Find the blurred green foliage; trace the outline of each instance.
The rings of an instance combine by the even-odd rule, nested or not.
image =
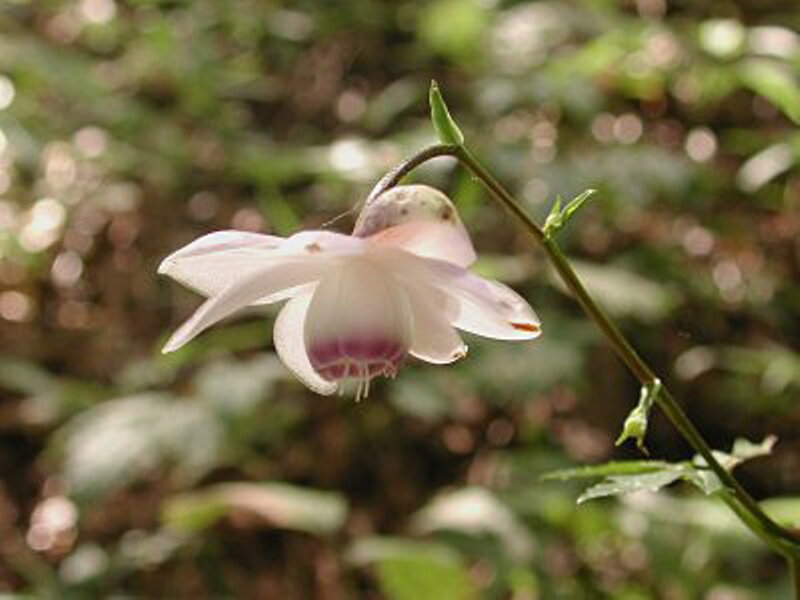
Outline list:
[[[567,199],[590,187],[599,191],[558,235],[584,280],[664,377],[716,448],[775,432],[780,440],[771,455],[740,467],[741,480],[783,521],[798,522],[800,346],[800,34],[800,13],[794,0],[689,3],[651,0],[357,2],[11,0],[0,8],[0,593],[60,598],[131,597],[420,598],[785,598],[788,585],[781,566],[718,504],[680,485],[575,507],[581,484],[540,480],[551,469],[640,457],[634,448],[613,448],[622,422],[639,390],[525,239],[467,175],[443,159],[414,175],[451,193],[483,254],[477,269],[519,288],[542,314],[545,335],[530,345],[470,339],[470,356],[454,367],[408,365],[395,382],[379,384],[366,402],[315,397],[293,381],[270,350],[270,311],[209,332],[173,356],[157,354],[166,334],[198,305],[198,298],[154,275],[159,259],[201,233],[227,227],[287,234],[301,227],[349,228],[355,206],[387,168],[434,139],[426,102],[429,80],[437,78],[466,137],[491,168],[543,220],[557,194]],[[692,457],[657,413],[652,416],[646,446],[674,466]]]

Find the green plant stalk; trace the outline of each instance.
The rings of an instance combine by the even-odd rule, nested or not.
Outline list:
[[[551,262],[584,311],[595,323],[606,337],[619,357],[643,385],[651,385],[658,380],[656,375],[635,350],[585,288],[554,239],[547,235],[505,188],[478,162],[465,146],[441,144],[428,147],[397,166],[379,182],[368,197],[367,204],[386,190],[398,184],[403,177],[428,160],[442,156],[454,157],[489,191],[490,195],[515,217],[536,242],[542,246]],[[721,481],[726,491],[722,497],[744,524],[773,549],[783,554],[796,566],[800,560],[800,539],[771,519],[733,476],[715,458],[710,447],[666,387],[662,385],[656,399],[657,404],[683,437],[704,460]]]

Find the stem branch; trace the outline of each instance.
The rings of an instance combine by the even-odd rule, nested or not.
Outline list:
[[[392,187],[398,184],[403,177],[428,160],[442,156],[454,157],[489,191],[490,195],[515,217],[534,240],[543,247],[549,259],[584,311],[601,330],[619,357],[633,373],[642,385],[651,385],[658,380],[656,375],[588,292],[553,238],[547,235],[514,198],[474,157],[466,147],[442,144],[428,147],[390,171],[374,188],[367,199],[367,204]],[[708,444],[666,387],[662,385],[655,399],[658,405],[683,437],[703,459],[724,485],[725,491],[722,497],[748,528],[777,551],[785,555],[791,564],[799,595],[800,588],[800,539],[771,519],[733,476],[717,460]]]

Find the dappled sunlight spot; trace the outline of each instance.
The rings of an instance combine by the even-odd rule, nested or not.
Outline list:
[[[59,576],[67,583],[74,585],[84,583],[101,575],[108,569],[110,562],[108,554],[100,545],[89,543],[84,543],[77,548],[75,552],[66,557],[59,567]]]
[[[705,162],[713,158],[717,150],[717,139],[714,133],[709,129],[705,127],[700,127],[690,130],[686,138],[685,145],[685,149],[690,158],[697,162]]]
[[[702,23],[699,30],[699,38],[701,46],[710,54],[722,58],[730,58],[742,50],[745,42],[746,30],[741,23],[733,19],[714,19]]]
[[[687,230],[682,237],[682,245],[688,253],[694,256],[705,256],[711,253],[715,244],[715,239],[713,233],[707,229],[698,225],[694,225]]]
[[[635,113],[627,113],[618,117],[615,121],[613,127],[613,133],[615,138],[622,144],[632,144],[638,141],[643,132],[643,125],[641,120]]]
[[[266,223],[263,216],[260,211],[253,208],[246,207],[240,209],[235,212],[231,220],[231,225],[234,229],[253,232],[264,231]]]
[[[6,193],[10,189],[11,185],[11,176],[9,172],[2,169],[2,166],[0,166],[0,194]],[[0,228],[2,228],[2,223],[0,223]],[[0,221],[2,221],[2,217],[0,217]]]
[[[0,110],[8,108],[14,100],[15,94],[15,87],[11,80],[4,75],[0,75]]]
[[[47,183],[53,191],[61,191],[75,183],[77,172],[77,165],[75,160],[72,155],[72,149],[69,144],[62,142],[51,142],[46,147],[42,155],[42,159],[45,175],[45,179]]]
[[[556,435],[569,455],[582,462],[597,462],[607,457],[613,444],[606,431],[594,427],[576,419],[566,419],[555,424]]]
[[[684,53],[682,48],[677,38],[670,32],[663,31],[649,37],[646,42],[645,50],[647,61],[651,67],[664,68],[670,68],[676,66],[681,59]]]
[[[734,260],[726,259],[717,263],[714,267],[712,273],[713,280],[720,292],[723,299],[728,302],[738,302],[742,300],[744,296],[743,282],[744,282],[741,270],[738,264]]]
[[[0,293],[0,317],[6,320],[14,322],[26,322],[31,320],[34,315],[34,306],[30,297],[23,293],[15,290],[11,290]]]
[[[758,26],[750,28],[748,34],[748,42],[751,49],[754,53],[790,60],[800,53],[800,34],[785,27],[774,25],[768,26]]]
[[[193,219],[197,221],[207,221],[213,219],[217,214],[219,207],[219,199],[216,194],[208,191],[200,191],[191,196],[187,204],[187,214]]]
[[[473,451],[475,444],[475,440],[473,435],[469,428],[463,425],[457,424],[451,424],[442,429],[442,440],[446,448],[451,452],[455,454],[467,454]]]
[[[26,250],[33,253],[40,252],[47,248],[58,240],[61,229],[66,219],[66,210],[60,202],[52,198],[43,198],[36,202],[24,218],[26,222],[19,234],[20,245]]]
[[[343,139],[335,142],[331,145],[329,153],[329,160],[331,165],[335,170],[347,173],[358,177],[367,176],[371,173],[370,165],[370,161],[368,157],[369,149],[367,143],[362,140],[352,139]]]
[[[525,185],[523,189],[523,194],[524,198],[532,203],[538,204],[543,203],[546,201],[550,192],[550,188],[547,182],[540,178],[531,178]]]
[[[17,223],[18,217],[18,210],[17,206],[9,201],[4,200],[0,200],[0,231],[9,231],[14,229]]]
[[[117,11],[117,7],[114,0],[81,0],[79,4],[79,12],[82,18],[88,23],[98,25],[109,23],[115,16]]]
[[[26,541],[31,549],[37,552],[45,552],[52,551],[63,553],[71,547],[77,537],[77,530],[78,510],[74,503],[68,498],[64,496],[54,496],[44,500],[36,506],[31,517],[31,524],[26,535]]]
[[[62,287],[69,287],[74,285],[79,280],[83,270],[83,261],[79,255],[73,251],[66,251],[59,254],[55,259],[51,267],[51,277],[55,285]]]
[[[73,143],[76,149],[87,158],[97,158],[101,156],[106,152],[108,145],[108,135],[106,131],[98,127],[88,126],[77,131],[73,137]]]
[[[510,73],[520,73],[544,62],[548,55],[548,50],[563,42],[569,35],[570,31],[567,14],[555,2],[538,2],[529,4],[522,4],[502,12],[492,32],[492,51],[495,59],[496,67]]]
[[[636,0],[636,4],[637,12],[643,17],[658,19],[662,18],[666,14],[667,6],[666,0]]]
[[[755,192],[775,178],[789,169],[794,163],[794,153],[790,145],[786,143],[778,143],[769,147],[748,159],[742,166],[737,175],[736,180],[740,188],[746,192]]]
[[[616,120],[612,114],[608,113],[601,113],[592,120],[590,131],[597,141],[606,144],[613,142],[614,138],[614,128]]]
[[[497,418],[490,423],[486,431],[486,438],[489,443],[495,446],[505,446],[511,442],[515,433],[515,428],[514,424],[511,420],[503,418]]]
[[[713,368],[716,363],[716,355],[712,349],[705,346],[695,346],[679,355],[675,361],[674,366],[675,374],[681,379],[688,381],[694,379]]]
[[[336,113],[340,120],[347,123],[351,123],[357,121],[363,116],[367,106],[366,98],[359,91],[352,89],[343,91],[336,103]]]

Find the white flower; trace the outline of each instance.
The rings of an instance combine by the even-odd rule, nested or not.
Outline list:
[[[446,364],[465,356],[467,349],[455,328],[494,339],[531,340],[540,334],[540,322],[533,310],[518,294],[502,284],[476,276],[466,268],[476,259],[472,244],[450,200],[441,192],[423,185],[394,187],[363,210],[352,236],[326,231],[305,231],[286,238],[238,231],[222,231],[203,236],[164,259],[158,270],[209,298],[171,337],[162,351],[170,352],[180,348],[210,326],[245,307],[287,301],[274,326],[275,349],[284,363],[306,386],[321,394],[332,394],[346,378],[357,381],[357,399],[366,394],[370,380],[379,375],[394,376],[408,354],[431,363]]]

